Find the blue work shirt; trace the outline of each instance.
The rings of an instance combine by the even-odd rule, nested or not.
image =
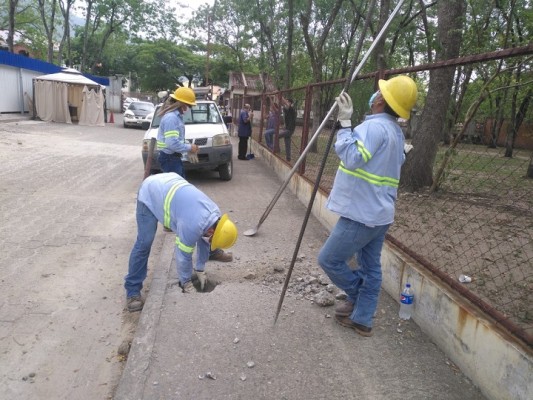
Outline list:
[[[394,221],[395,206],[401,167],[406,158],[403,151],[404,141],[404,135],[395,117],[385,113],[381,113],[367,116],[364,121],[352,131],[350,127],[338,130],[335,151],[340,159],[340,163],[331,192],[326,205],[328,209],[348,219],[362,223],[368,226],[378,226],[390,224]]]
[[[185,142],[185,125],[181,113],[177,110],[173,111],[167,112],[161,119],[158,131],[157,140],[157,147],[159,151],[162,151],[167,154],[177,153],[184,154],[190,151],[192,147],[189,143]]]
[[[240,113],[239,119],[238,134],[239,137],[250,137],[252,132],[252,127],[249,115],[249,112],[243,109]]]
[[[162,173],[146,177],[139,190],[138,200],[146,205],[162,225],[172,229],[176,234],[176,260],[180,268],[192,271],[192,256],[195,246],[198,246],[197,270],[204,270],[209,254],[210,243],[203,236],[209,228],[213,226],[221,216],[218,206],[205,194],[176,173]]]

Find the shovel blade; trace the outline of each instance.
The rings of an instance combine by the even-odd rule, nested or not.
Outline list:
[[[247,230],[243,232],[243,235],[248,236],[254,236],[257,232],[258,228],[256,227],[257,228],[252,228]]]

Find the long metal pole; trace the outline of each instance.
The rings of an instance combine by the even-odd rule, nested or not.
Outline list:
[[[309,202],[306,213],[293,255],[290,267],[287,273],[284,284],[275,315],[274,324],[276,323],[279,316],[288,285],[295,263],[307,224],[309,218],[311,213],[313,204],[318,190],[320,181],[324,170],[335,133],[335,129],[332,129],[331,133],[330,133],[323,157]],[[369,13],[365,22],[364,30],[361,39],[360,45],[362,48],[362,40],[365,34],[367,28],[370,22],[370,14],[374,7],[376,0],[372,0]],[[380,32],[380,36],[385,31],[393,17],[397,12],[403,0],[402,0]],[[356,74],[354,73],[350,82],[346,82],[343,91],[347,91]],[[368,58],[365,54],[365,56],[359,65],[355,70],[359,71]],[[356,52],[356,57],[352,66],[353,71],[360,51],[360,46]]]
[[[290,180],[309,151],[328,121],[332,114],[335,112],[338,105],[336,99],[335,101],[317,130],[312,137],[289,173],[289,174],[276,193],[261,217],[256,227],[246,230],[243,234],[246,236],[251,236],[255,235],[262,224],[265,220],[288,184]],[[399,10],[405,0],[400,0],[396,7],[374,40],[372,44],[353,73],[349,82],[351,84],[355,79],[378,43],[386,31],[392,20]],[[343,89],[339,95],[346,91]]]

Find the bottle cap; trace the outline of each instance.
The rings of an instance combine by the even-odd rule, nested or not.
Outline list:
[[[407,282],[406,287],[411,287],[411,285],[412,284],[408,283]]]

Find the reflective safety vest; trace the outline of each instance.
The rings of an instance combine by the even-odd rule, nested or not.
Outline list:
[[[187,181],[183,181],[177,183],[172,186],[165,197],[164,206],[164,227],[170,230],[170,206],[173,198],[176,192],[182,187],[190,185]],[[177,247],[182,251],[186,253],[193,253],[195,247],[188,246],[182,243],[179,237],[177,235],[175,242]]]
[[[185,126],[182,118],[178,111],[172,111],[164,115],[161,120],[157,136],[157,148],[158,150],[168,154],[177,153],[185,154],[191,150],[191,145],[185,141]]]
[[[164,206],[164,222],[163,224],[165,228],[170,229],[170,206],[173,198],[177,190],[187,185],[191,185],[186,181],[184,180],[182,181],[177,183],[172,186],[165,197]]]
[[[349,128],[340,129],[337,133],[337,140],[335,144],[335,150],[341,161],[326,206],[330,210],[348,219],[359,222],[368,226],[378,226],[390,224],[394,221],[395,205],[399,183],[401,166],[405,159],[403,152],[404,139],[403,134],[395,118],[384,113],[366,116],[365,121],[356,127],[353,131]]]

